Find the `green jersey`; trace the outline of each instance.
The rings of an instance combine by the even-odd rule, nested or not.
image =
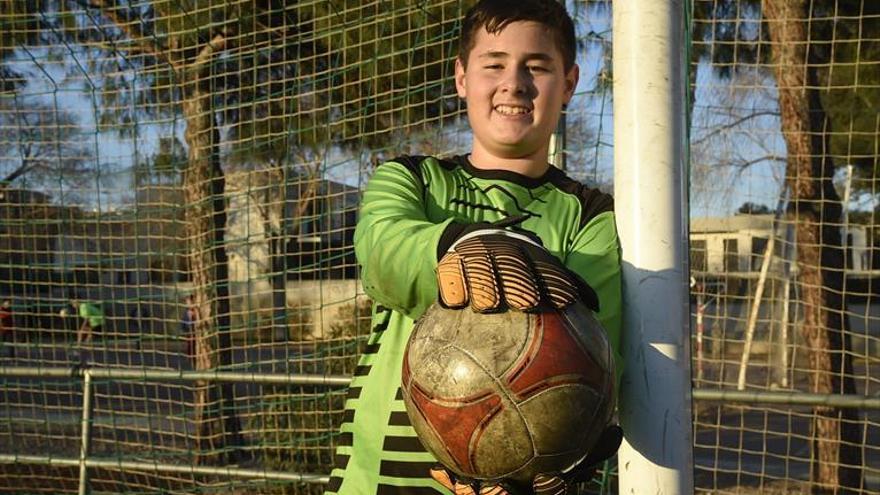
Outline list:
[[[403,353],[414,322],[438,297],[435,269],[439,259],[465,225],[477,222],[492,222],[515,215],[526,217],[518,227],[533,232],[542,240],[544,247],[590,284],[598,294],[601,308],[597,315],[604,326],[614,349],[619,349],[621,302],[619,247],[610,196],[580,184],[552,166],[541,178],[530,178],[509,171],[476,169],[465,156],[444,160],[431,157],[403,157],[379,166],[365,189],[354,240],[364,290],[375,301],[370,339],[354,375],[346,404],[346,414],[337,443],[337,465],[331,475],[327,494],[432,494],[448,492],[430,478],[427,471],[437,462],[419,443],[406,414],[399,386]]]
[[[78,309],[80,317],[88,320],[89,324],[92,328],[96,328],[104,324],[104,314],[102,309],[95,305],[88,303],[80,303]]]

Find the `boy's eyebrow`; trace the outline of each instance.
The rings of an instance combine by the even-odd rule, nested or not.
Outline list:
[[[534,52],[525,54],[525,60],[539,60],[548,62],[553,61],[553,57],[547,53],[541,52]],[[489,51],[478,55],[478,58],[489,59],[495,59],[506,58],[510,56],[509,53],[502,51]]]

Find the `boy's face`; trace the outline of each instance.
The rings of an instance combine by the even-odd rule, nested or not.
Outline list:
[[[504,159],[534,158],[546,163],[550,135],[555,130],[563,104],[570,101],[578,80],[578,68],[576,64],[566,73],[562,56],[550,31],[541,24],[533,22],[515,22],[508,25],[498,34],[490,34],[484,28],[477,32],[473,49],[469,52],[466,69],[461,60],[456,60],[455,78],[458,95],[466,100],[468,117],[474,135],[473,154]]]

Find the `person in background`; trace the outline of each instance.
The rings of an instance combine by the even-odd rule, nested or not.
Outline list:
[[[133,337],[135,349],[141,350],[142,346],[142,342],[144,338],[152,333],[151,314],[147,305],[140,302],[136,302],[133,307],[129,310],[126,328],[130,336]]]
[[[7,299],[0,302],[0,338],[2,338],[3,353],[3,357],[8,358],[15,358],[14,340],[15,340],[13,317],[11,301]]]
[[[104,313],[99,304],[71,299],[69,304],[76,312],[76,313],[82,320],[77,330],[76,339],[77,346],[90,343],[94,334],[101,331],[104,323]]]

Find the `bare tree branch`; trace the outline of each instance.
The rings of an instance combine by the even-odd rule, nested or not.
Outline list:
[[[116,5],[110,5],[109,0],[72,0],[83,8],[98,10],[112,22],[119,29],[124,32],[134,45],[139,47],[139,51],[149,53],[176,69],[179,64],[174,58],[174,53],[157,38],[144,33],[141,28],[140,21],[132,21],[124,18],[120,15],[121,9]],[[112,50],[126,49],[118,46]]]
[[[779,112],[773,111],[760,111],[739,118],[734,121],[713,128],[712,131],[704,135],[697,139],[692,141],[692,145],[700,144],[725,131],[735,127],[748,120],[763,116],[772,116],[779,117]]]
[[[756,158],[738,163],[732,164],[732,165],[737,167],[738,173],[742,173],[746,171],[746,169],[753,165],[764,162],[774,162],[784,164],[788,163],[786,159],[773,155],[766,155],[761,157]]]

